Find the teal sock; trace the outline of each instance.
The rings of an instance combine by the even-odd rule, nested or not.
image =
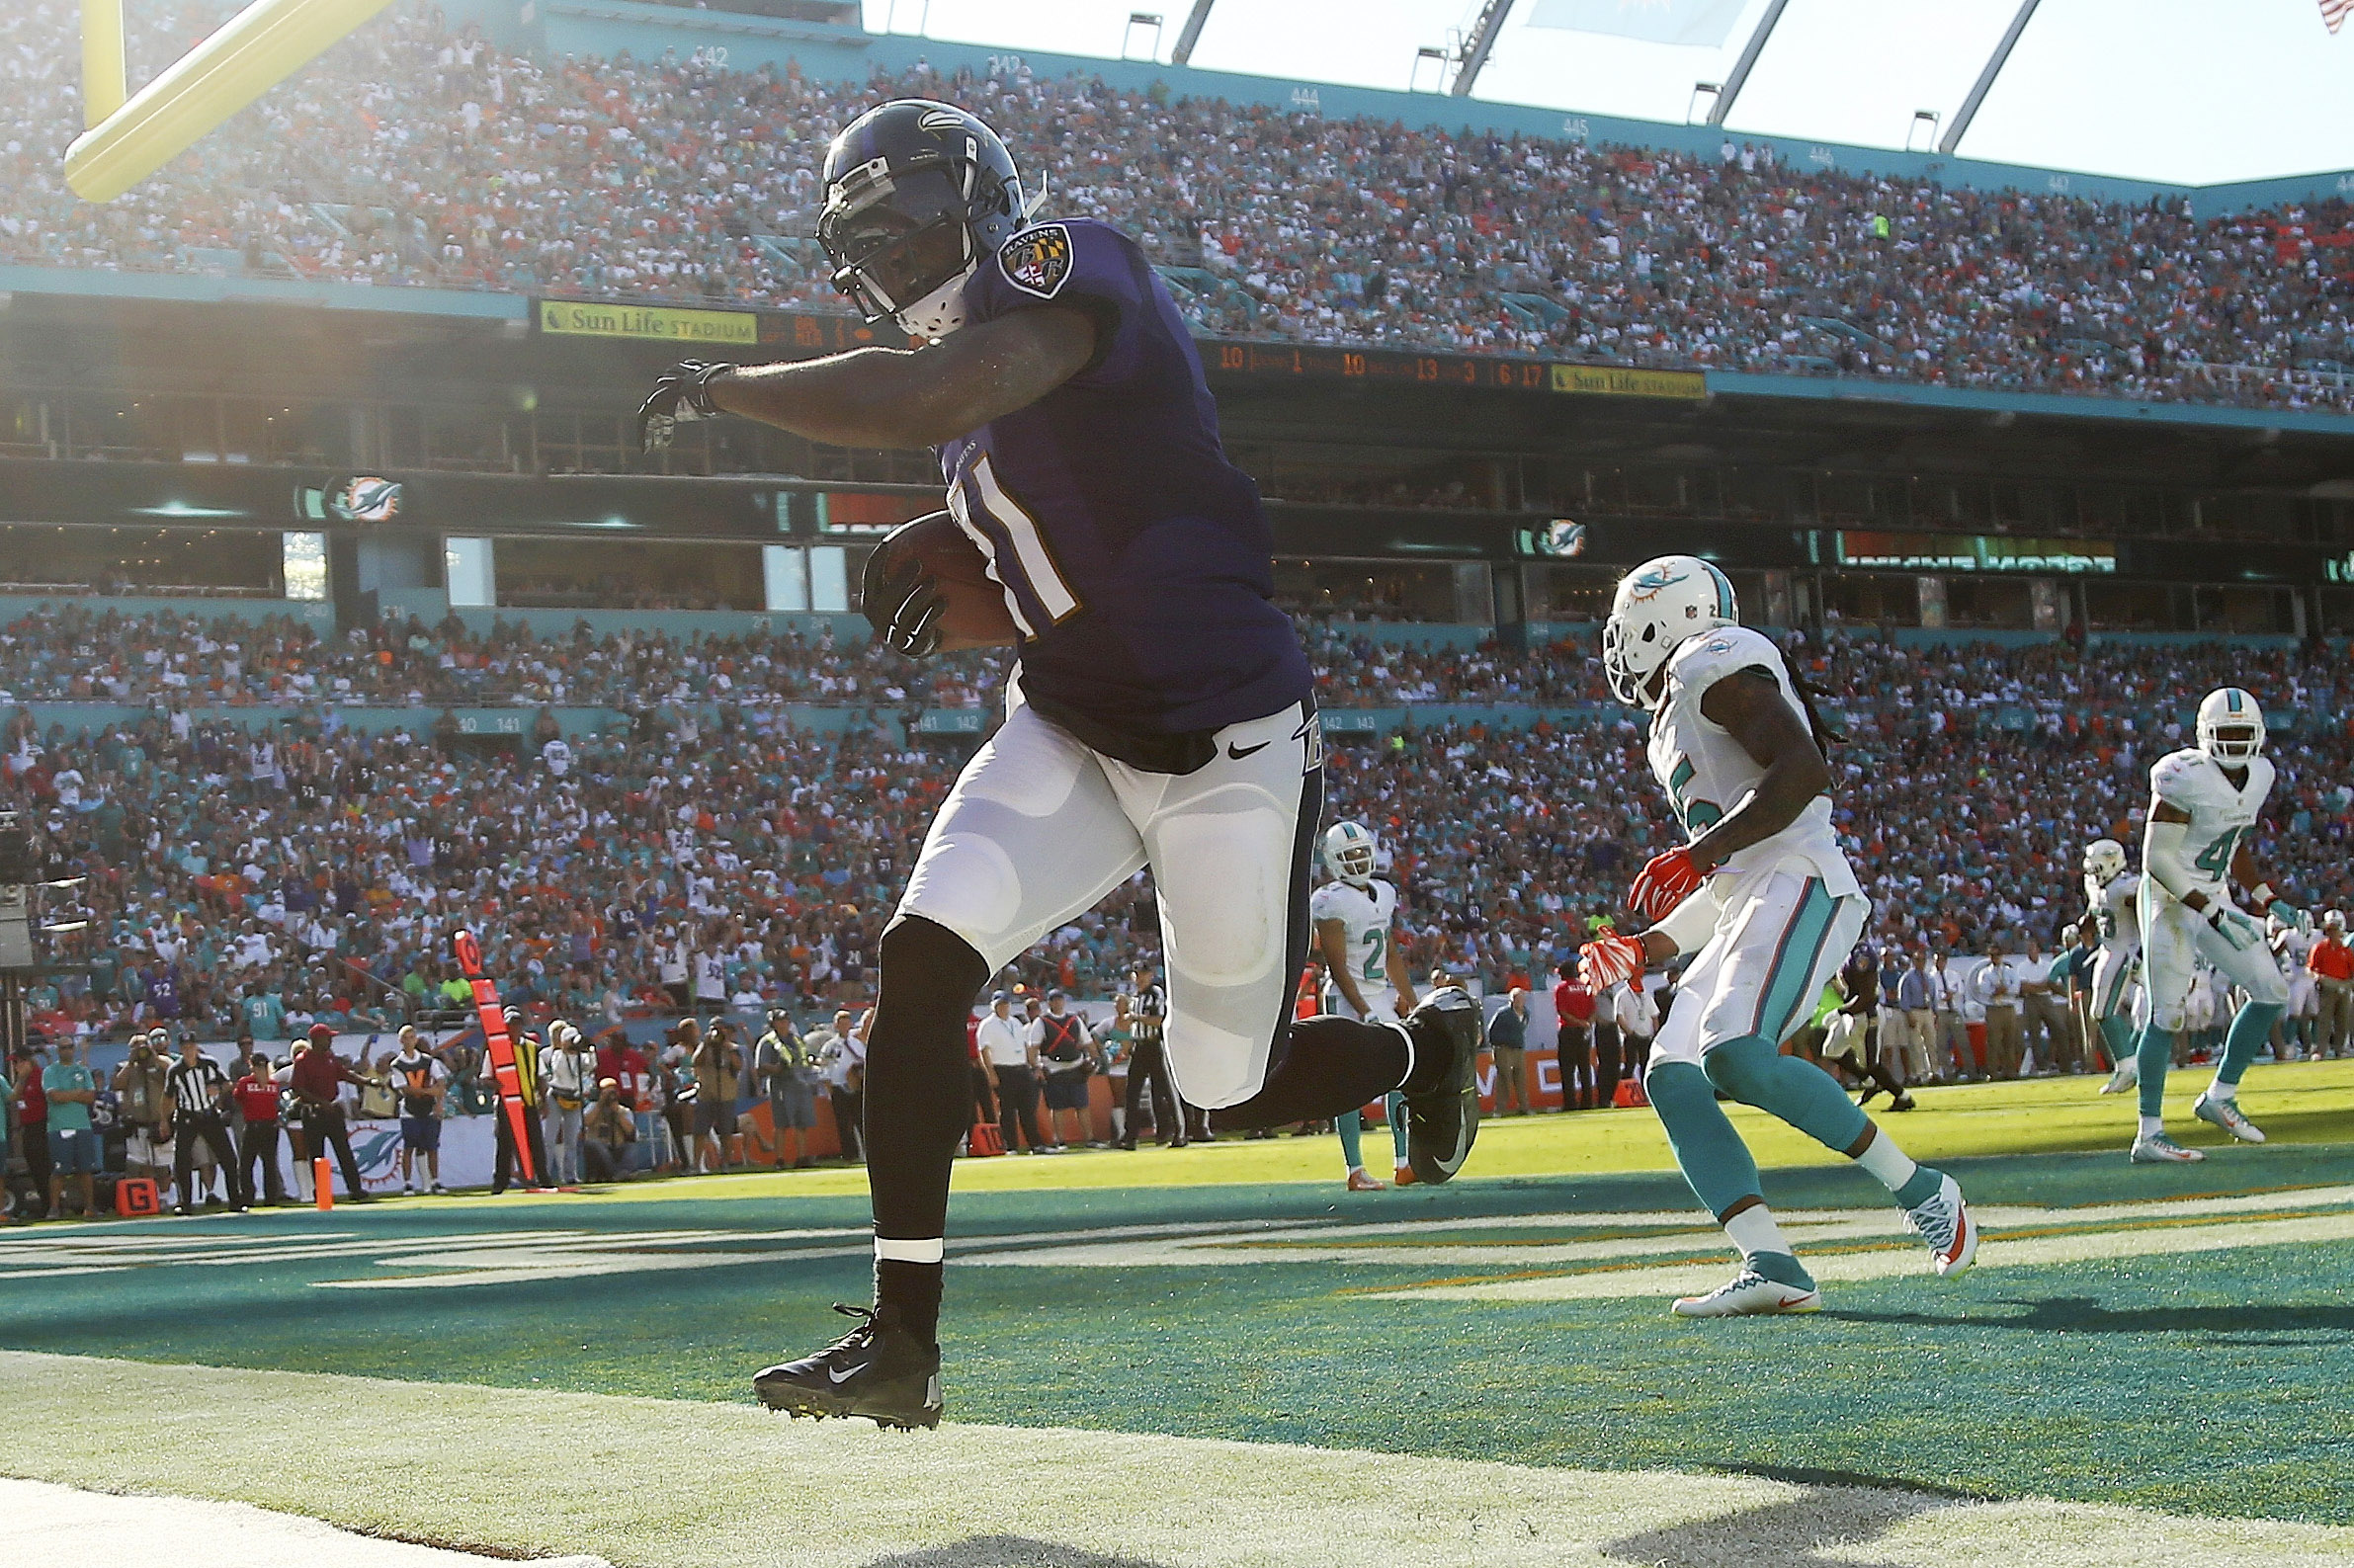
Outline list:
[[[1684,1061],[1653,1064],[1644,1078],[1646,1094],[1663,1126],[1679,1166],[1693,1192],[1712,1216],[1723,1215],[1742,1200],[1761,1198],[1761,1186],[1755,1162],[1718,1104],[1707,1076],[1698,1066]]]
[[[1839,1153],[1846,1154],[1872,1123],[1828,1073],[1803,1058],[1783,1055],[1761,1035],[1747,1035],[1717,1045],[1704,1056],[1705,1077],[1714,1085],[1743,1104],[1764,1110]]]
[[[2282,1005],[2251,1002],[2242,1006],[2231,1023],[2215,1076],[2218,1082],[2236,1086],[2247,1067],[2268,1042],[2272,1026],[2285,1009]]]
[[[1362,1168],[1361,1132],[1362,1128],[1362,1114],[1353,1109],[1335,1117],[1336,1130],[1348,1169],[1354,1171]]]
[[[1917,1167],[1912,1177],[1893,1193],[1894,1200],[1903,1208],[1914,1208],[1926,1201],[1940,1190],[1944,1179],[1944,1173],[1922,1164]]]
[[[1393,1090],[1385,1100],[1385,1113],[1393,1143],[1394,1165],[1401,1167],[1407,1163],[1407,1142],[1402,1094]]]
[[[1744,1261],[1746,1267],[1768,1279],[1802,1289],[1814,1289],[1815,1281],[1794,1254],[1761,1251],[1747,1255]]]
[[[2171,1064],[2172,1042],[2171,1032],[2162,1030],[2153,1022],[2142,1030],[2138,1045],[2140,1114],[2149,1118],[2162,1115],[2162,1100],[2166,1076]]]
[[[2134,1033],[2130,1021],[2122,1014],[2113,1014],[2099,1021],[2099,1027],[2112,1068],[2119,1066],[2129,1056],[2135,1054]]]

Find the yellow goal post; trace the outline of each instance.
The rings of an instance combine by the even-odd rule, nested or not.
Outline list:
[[[85,201],[104,202],[120,196],[381,10],[390,0],[254,0],[133,95],[127,89],[123,0],[81,0],[81,32],[86,128],[68,147],[63,164],[68,186]]]

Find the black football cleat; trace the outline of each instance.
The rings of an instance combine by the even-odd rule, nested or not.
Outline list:
[[[1407,1164],[1418,1181],[1434,1185],[1446,1183],[1460,1170],[1473,1144],[1480,1120],[1476,1067],[1481,1010],[1462,988],[1449,985],[1429,994],[1404,1022],[1416,1048],[1417,1077],[1431,1061],[1443,1059],[1447,1063],[1430,1090],[1404,1095]]]
[[[765,1406],[797,1417],[864,1417],[889,1429],[937,1428],[943,1410],[938,1348],[926,1345],[879,1310],[836,1303],[835,1311],[863,1320],[858,1327],[817,1354],[769,1367],[756,1374],[753,1387]]]

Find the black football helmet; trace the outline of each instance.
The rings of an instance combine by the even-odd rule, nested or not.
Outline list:
[[[936,339],[964,324],[963,288],[983,257],[1016,232],[1028,214],[1019,171],[1000,137],[980,119],[950,104],[905,98],[872,109],[847,125],[830,144],[823,167],[824,200],[816,236],[835,268],[832,281],[870,322],[889,316],[912,335]]]

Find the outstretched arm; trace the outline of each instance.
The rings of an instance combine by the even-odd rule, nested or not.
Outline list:
[[[705,388],[713,407],[842,447],[907,449],[936,446],[1035,402],[1084,369],[1095,354],[1097,336],[1094,318],[1074,306],[1051,306],[1017,311],[965,329],[917,350],[866,348],[818,359],[739,369],[711,378]]]
[[[1831,782],[1829,768],[1805,719],[1783,696],[1778,682],[1763,669],[1740,670],[1716,682],[1702,697],[1702,715],[1725,729],[1766,772],[1749,797],[1693,841],[1688,850],[1695,868],[1705,874],[1739,852],[1788,828],[1816,796],[1827,792]]]

